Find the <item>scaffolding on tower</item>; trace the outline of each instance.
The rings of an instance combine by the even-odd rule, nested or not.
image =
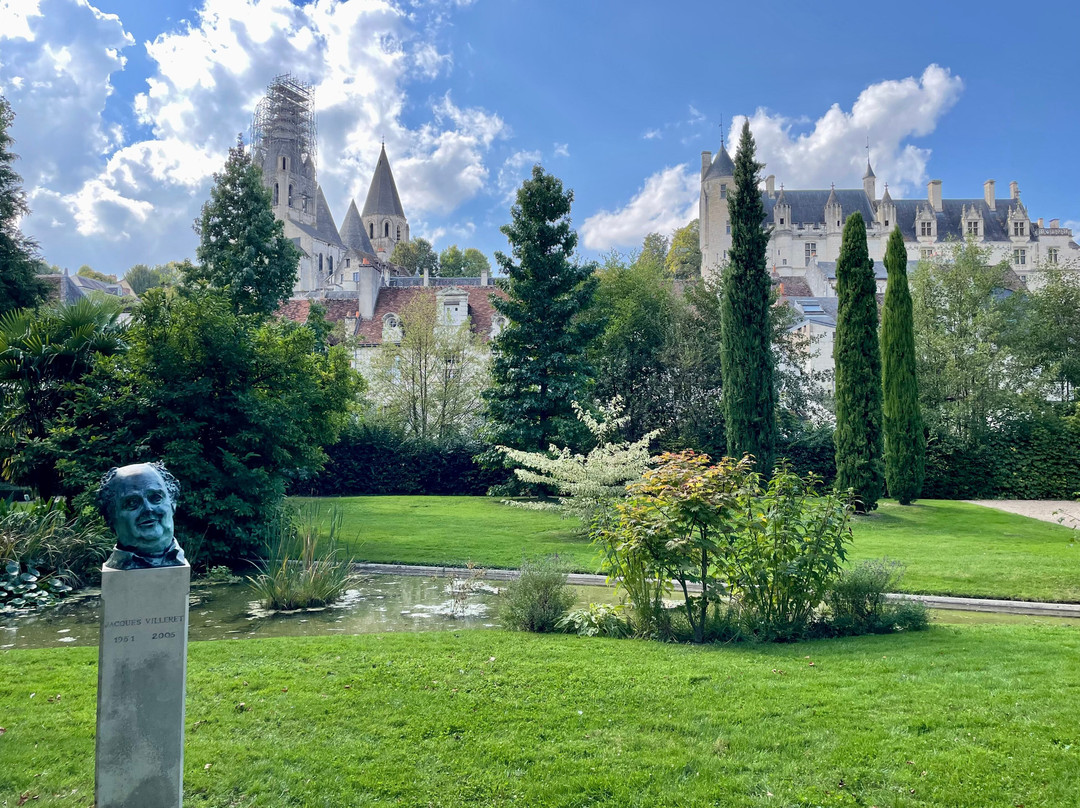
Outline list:
[[[274,162],[284,157],[294,161],[291,167],[298,174],[311,181],[314,187],[317,152],[317,127],[314,105],[313,86],[287,73],[278,76],[268,85],[266,95],[258,104],[253,118],[251,136],[253,160],[268,176]]]

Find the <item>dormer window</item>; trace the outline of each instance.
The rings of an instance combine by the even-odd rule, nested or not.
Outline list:
[[[933,223],[929,221],[921,221],[920,224],[920,237],[929,237],[933,235]]]
[[[383,333],[382,335],[383,341],[396,342],[400,342],[403,337],[403,328],[399,317],[394,313],[387,313],[383,318]]]
[[[979,222],[972,220],[967,222],[966,232],[968,236],[979,236]]]

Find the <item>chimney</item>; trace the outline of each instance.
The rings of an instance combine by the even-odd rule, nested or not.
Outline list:
[[[1044,221],[1043,217],[1039,217],[1037,221],[1037,224],[1040,229],[1042,229],[1044,225]]]
[[[701,151],[701,177],[703,180],[711,164],[712,153],[708,151]]]
[[[928,184],[928,200],[933,209],[937,212],[942,212],[942,180],[931,180]]]
[[[1011,200],[1019,200],[1019,187],[1017,181],[1011,181],[1010,184],[1010,196]]]
[[[775,194],[775,175],[770,174],[766,178],[765,182],[766,186],[766,192],[771,199]]]
[[[1049,227],[1052,228],[1060,228],[1060,218],[1055,218],[1050,220]]]
[[[422,286],[426,287],[430,286],[429,271],[425,265],[423,272],[423,281]]]
[[[489,270],[485,267],[481,269],[480,282],[480,286],[489,286]]]
[[[990,211],[996,211],[995,185],[995,180],[991,179],[984,182],[984,200]]]

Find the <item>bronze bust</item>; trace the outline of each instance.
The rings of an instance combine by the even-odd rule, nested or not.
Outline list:
[[[122,570],[142,569],[182,565],[186,563],[184,555],[173,535],[173,519],[180,490],[178,480],[160,463],[141,463],[111,469],[103,476],[97,492],[98,509],[105,521],[116,534],[116,545],[104,565],[108,568]]]

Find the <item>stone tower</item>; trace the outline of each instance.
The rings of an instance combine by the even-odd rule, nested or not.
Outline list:
[[[386,153],[384,144],[381,151],[362,212],[362,221],[368,237],[378,257],[385,261],[389,261],[397,242],[409,242],[409,226],[400,199]]]
[[[317,200],[316,149],[317,136],[312,86],[288,74],[275,77],[267,89],[267,94],[257,107],[252,128],[252,145],[253,161],[262,168],[264,184],[271,190],[274,214],[278,219],[295,221],[307,225],[315,225]]]
[[[702,272],[705,277],[718,276],[722,265],[727,259],[727,252],[731,245],[730,220],[728,209],[728,193],[734,186],[734,164],[723,145],[714,158],[709,151],[702,152],[701,177],[701,191],[699,205],[700,244],[702,252]]]

